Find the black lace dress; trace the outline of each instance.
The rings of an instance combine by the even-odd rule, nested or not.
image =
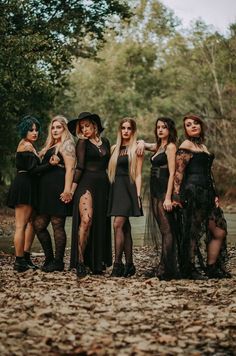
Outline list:
[[[150,201],[149,212],[147,218],[146,232],[145,237],[146,241],[151,239],[157,251],[161,253],[159,266],[155,270],[155,275],[163,279],[178,278],[178,271],[176,251],[176,236],[175,231],[176,221],[173,212],[168,212],[164,210],[163,205],[168,186],[169,174],[168,164],[166,152],[165,151],[155,155],[150,158],[151,164],[150,187]]]
[[[78,183],[74,196],[72,231],[71,251],[70,268],[76,268],[78,261],[78,245],[80,218],[79,209],[80,198],[87,192],[91,193],[93,214],[92,217],[92,223],[85,251],[84,260],[85,265],[89,267],[94,272],[99,272],[103,270],[105,266],[111,266],[112,262],[111,235],[111,219],[107,215],[107,209],[109,190],[110,185],[107,174],[107,169],[110,156],[110,146],[109,142],[106,138],[102,138],[102,144],[99,148],[88,140],[83,139],[79,139],[76,146],[77,165],[74,178],[74,182]],[[83,208],[86,210],[86,206]]]
[[[216,208],[215,203],[216,192],[212,175],[211,168],[215,155],[204,152],[191,151],[186,149],[178,149],[176,157],[176,171],[174,183],[174,192],[173,199],[181,202],[183,206],[179,211],[179,228],[178,235],[180,268],[183,276],[188,276],[190,272],[192,256],[197,254],[200,266],[205,270],[204,255],[201,251],[201,240],[204,235],[206,237],[206,246],[212,238],[208,228],[210,220],[214,220],[216,226],[222,229],[227,235],[227,227],[223,212],[220,208]],[[219,258],[223,262],[226,257],[225,243]]]
[[[129,175],[127,148],[121,145],[120,154],[117,161],[116,174],[114,183],[112,183],[109,198],[108,216],[138,217],[143,215],[139,205],[137,191],[135,182],[131,182]]]
[[[16,164],[17,174],[15,178],[10,187],[7,199],[7,206],[14,208],[18,205],[22,204],[26,205],[30,205],[36,208],[38,203],[38,193],[37,189],[38,181],[38,173],[42,172],[49,168],[50,164],[44,164],[40,165],[40,161],[39,157],[30,151],[25,151],[21,152],[16,152]]]

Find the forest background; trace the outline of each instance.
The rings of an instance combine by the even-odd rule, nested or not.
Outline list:
[[[207,143],[211,151],[215,153],[214,176],[220,192],[228,199],[236,199],[236,147],[235,143],[236,123],[236,23],[232,23],[227,34],[220,34],[202,21],[197,21],[184,31],[179,20],[172,11],[156,0],[99,0],[95,1],[85,0],[41,0],[0,0],[0,98],[1,102],[0,119],[0,206],[4,205],[7,190],[15,172],[14,164],[16,147],[19,140],[16,129],[19,119],[28,113],[38,117],[43,127],[38,149],[44,142],[50,118],[57,114],[64,114],[69,120],[76,117],[80,111],[89,111],[99,113],[106,128],[105,134],[114,144],[119,120],[126,116],[136,117],[140,136],[149,141],[154,141],[154,124],[157,116],[168,116],[174,118],[178,128],[180,142],[182,137],[182,118],[188,111],[202,116],[207,124]],[[147,159],[144,169],[144,180],[147,180],[149,167]]]

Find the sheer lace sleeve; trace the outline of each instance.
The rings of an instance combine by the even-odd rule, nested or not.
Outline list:
[[[77,162],[74,174],[73,181],[73,182],[78,184],[79,180],[85,165],[85,156],[87,141],[83,139],[79,139],[76,145],[76,154]]]
[[[174,179],[173,198],[173,200],[178,201],[180,201],[180,191],[182,182],[184,177],[184,173],[187,165],[192,156],[192,155],[191,151],[184,149],[178,149],[176,155],[176,169]]]

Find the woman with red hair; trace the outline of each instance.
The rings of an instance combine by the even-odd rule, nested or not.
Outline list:
[[[174,180],[174,184],[173,205],[181,208],[180,212],[181,220],[179,232],[180,233],[179,246],[179,255],[180,269],[182,277],[194,279],[219,278],[230,278],[231,276],[225,269],[224,265],[226,252],[225,246],[227,231],[226,221],[220,208],[218,195],[215,189],[214,181],[212,176],[211,167],[215,156],[210,152],[204,143],[205,131],[205,126],[202,119],[196,115],[189,114],[185,116],[183,120],[186,139],[180,146],[176,155],[176,170]],[[206,237],[207,247],[207,265],[205,266],[203,257],[200,248],[200,243],[204,233]],[[206,274],[205,276],[195,267],[195,256],[198,255],[199,264]]]

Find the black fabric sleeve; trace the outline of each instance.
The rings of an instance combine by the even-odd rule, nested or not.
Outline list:
[[[73,182],[78,184],[79,181],[82,173],[85,167],[85,157],[87,142],[87,140],[83,139],[79,139],[76,145],[76,154],[77,162],[74,174],[73,181]]]
[[[26,165],[26,169],[29,173],[33,175],[35,174],[39,174],[44,171],[49,169],[53,166],[48,163],[40,164],[38,159],[33,152],[28,152]]]

